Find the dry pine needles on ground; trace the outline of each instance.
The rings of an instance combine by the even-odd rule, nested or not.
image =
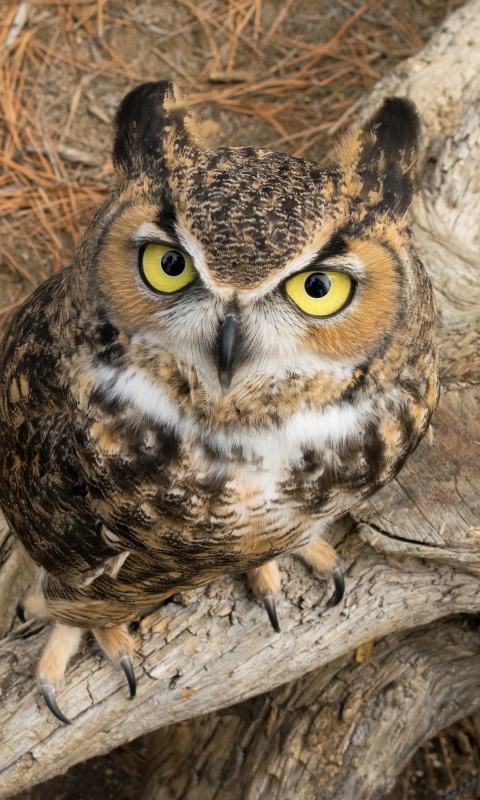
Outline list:
[[[138,82],[170,77],[181,85],[192,104],[205,108],[205,128],[219,143],[260,145],[321,161],[331,144],[332,137],[352,122],[363,97],[386,71],[421,48],[433,30],[462,0],[280,0],[146,0],[28,0],[1,4],[0,13],[0,224],[2,251],[0,255],[0,336],[13,312],[42,280],[67,264],[87,222],[106,195],[113,172],[109,155],[111,120],[120,98]],[[417,755],[391,795],[392,800],[424,799],[458,785],[480,766],[477,720],[466,720],[435,739]],[[82,797],[82,781],[88,785],[88,798],[92,797],[91,781],[84,778],[93,765],[75,768],[63,789],[37,787],[23,798]],[[125,763],[136,765],[124,775],[125,798],[141,774],[141,748],[133,746]],[[98,797],[119,796],[105,769],[101,771],[105,784],[98,784]],[[105,765],[113,759],[117,775],[121,759],[113,755],[93,762]]]

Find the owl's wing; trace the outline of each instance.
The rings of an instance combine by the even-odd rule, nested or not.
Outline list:
[[[102,522],[90,506],[86,484],[73,446],[69,418],[66,414],[58,413],[42,418],[33,418],[23,422],[15,443],[10,437],[6,444],[13,444],[4,455],[4,473],[1,478],[0,495],[7,519],[33,559],[51,574],[72,585],[82,584],[97,572],[107,558],[117,553],[106,545],[101,536]]]
[[[14,320],[5,338],[0,369],[0,502],[9,523],[35,561],[61,580],[77,585],[94,576],[106,559],[116,553],[103,542],[101,534],[102,522],[90,506],[86,482],[76,453],[70,419],[65,409],[60,381],[60,351],[65,275],[66,271],[52,277],[32,295]]]

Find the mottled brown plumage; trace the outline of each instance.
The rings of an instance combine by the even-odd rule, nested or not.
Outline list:
[[[284,552],[297,552],[319,572],[335,569],[338,558],[321,537],[327,526],[394,476],[426,430],[438,396],[433,299],[429,280],[411,244],[409,207],[415,187],[419,122],[410,102],[390,98],[363,128],[347,136],[328,167],[255,148],[206,148],[199,139],[196,123],[174,85],[148,83],[127,95],[117,113],[114,158],[118,176],[110,196],[93,219],[75,255],[73,265],[44,283],[20,309],[4,341],[1,368],[0,419],[2,424],[0,498],[9,523],[42,570],[31,611],[57,620],[57,640],[66,642],[61,664],[79,645],[67,626],[92,627],[105,652],[128,670],[129,643],[122,626],[142,610],[177,591],[207,582],[226,572],[248,571],[255,591],[271,609],[278,582],[273,560]],[[337,311],[321,318],[301,309],[290,287],[291,277],[303,273],[331,281],[346,275],[351,287]],[[179,290],[153,288],[144,256],[161,248],[192,264],[192,279]],[[64,668],[52,667],[57,641],[40,664],[40,681],[50,694]]]

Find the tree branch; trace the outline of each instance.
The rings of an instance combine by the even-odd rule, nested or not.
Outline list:
[[[257,798],[311,800],[375,800],[392,787],[395,778],[419,746],[438,730],[478,707],[480,683],[480,642],[477,619],[455,618],[426,628],[388,636],[373,646],[342,657],[294,682],[228,709],[159,730],[147,738],[149,771],[140,800],[252,800]]]

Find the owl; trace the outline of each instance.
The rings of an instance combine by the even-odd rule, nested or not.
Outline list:
[[[125,96],[116,114],[113,153],[116,176],[109,197],[92,219],[70,266],[48,279],[20,308],[3,342],[0,385],[0,500],[7,520],[39,568],[35,591],[26,598],[22,613],[55,621],[52,634],[38,665],[38,684],[51,711],[66,724],[55,698],[69,660],[78,648],[83,631],[90,628],[106,655],[124,670],[133,697],[136,687],[129,622],[174,593],[200,585],[226,573],[247,573],[256,597],[264,603],[274,629],[279,630],[274,598],[281,588],[276,557],[294,552],[318,574],[334,576],[334,603],[342,600],[343,578],[336,552],[322,537],[332,523],[394,476],[427,429],[439,393],[431,284],[411,244],[410,205],[416,188],[419,122],[415,107],[405,99],[387,98],[373,117],[341,140],[327,166],[253,147],[211,149],[200,137],[201,127],[177,87],[170,82],[146,83]]]

